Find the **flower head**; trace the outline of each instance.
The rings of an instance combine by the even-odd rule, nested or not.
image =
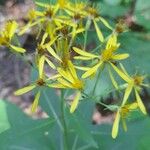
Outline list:
[[[24,51],[26,50],[20,47],[18,47],[12,44],[12,40],[15,35],[15,33],[18,27],[18,24],[14,21],[10,21],[6,22],[4,30],[1,32],[0,33],[0,46],[6,46],[10,48],[16,52],[22,53],[26,52]]]
[[[84,84],[82,80],[78,78],[75,68],[71,61],[68,61],[68,68],[64,69],[60,68],[57,69],[59,74],[62,76],[57,79],[58,83],[57,86],[61,88],[75,89],[77,91],[73,101],[71,105],[70,112],[73,113],[76,109],[78,105],[80,97],[81,97],[81,91],[83,90]]]
[[[96,72],[98,68],[99,68],[105,63],[112,63],[114,61],[126,59],[129,55],[125,53],[123,54],[117,54],[116,52],[120,44],[118,43],[117,42],[117,36],[116,34],[112,34],[109,38],[106,45],[105,49],[102,51],[100,55],[97,55],[86,52],[77,48],[74,48],[74,51],[82,56],[78,56],[74,57],[75,59],[88,60],[94,59],[98,59],[98,61],[95,65],[85,72],[82,76],[84,78],[86,78],[90,76]]]
[[[138,75],[131,77],[124,68],[122,64],[122,70],[118,69],[114,64],[111,64],[113,68],[118,74],[121,78],[127,82],[127,87],[124,94],[123,101],[123,105],[126,104],[127,101],[132,91],[134,90],[135,95],[137,102],[138,105],[140,109],[143,113],[144,114],[146,114],[146,109],[140,97],[140,90],[142,86],[147,86],[143,83],[144,77],[145,76],[136,76]]]
[[[109,24],[104,18],[100,16],[99,11],[99,9],[94,7],[95,6],[90,6],[86,7],[86,14],[88,18],[88,19],[93,21],[94,25],[98,38],[100,42],[104,42],[104,37],[98,25],[98,21],[99,23],[101,21],[105,26],[111,30],[112,30],[112,28]]]
[[[37,108],[41,93],[40,87],[41,89],[41,87],[46,85],[46,82],[44,81],[45,80],[40,78],[37,80],[32,84],[28,86],[22,88],[16,91],[15,91],[14,95],[19,96],[17,95],[22,95],[26,93],[31,91],[36,88],[37,90],[38,88],[37,94],[36,92],[35,98],[32,105],[31,110],[33,112],[35,112],[36,108]]]
[[[82,90],[84,85],[82,79],[81,81],[78,77],[75,69],[74,66],[71,61],[68,61],[68,68],[64,69],[60,68],[57,69],[59,74],[63,77],[61,77],[56,80],[66,88],[76,89],[78,90]]]
[[[36,108],[37,109],[41,93],[42,88],[46,86],[47,87],[56,87],[56,85],[52,82],[56,80],[54,79],[58,79],[56,78],[60,76],[58,75],[54,75],[54,76],[47,79],[43,78],[45,77],[40,78],[40,77],[34,82],[31,84],[27,86],[17,90],[18,91],[13,92],[15,93],[13,94],[17,96],[22,95],[35,89],[37,90],[37,93],[36,94],[31,108],[31,112],[35,112]],[[49,81],[52,81],[50,84]]]
[[[122,120],[122,124],[125,131],[127,131],[126,120],[126,119],[130,113],[132,111],[137,110],[138,106],[139,105],[135,102],[136,103],[127,104],[123,106],[122,105],[119,109],[118,107],[118,111],[117,111],[115,119],[113,124],[112,131],[112,137],[115,138],[117,137],[119,128],[120,119]]]

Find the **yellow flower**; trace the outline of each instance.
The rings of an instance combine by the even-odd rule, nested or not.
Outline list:
[[[70,3],[68,6],[68,10],[65,10],[68,14],[72,16],[78,14],[81,16],[85,16],[86,15],[85,8],[87,7],[87,3],[84,1],[85,2],[79,1],[81,2]]]
[[[57,69],[59,74],[62,76],[57,79],[58,82],[57,87],[64,88],[74,89],[77,90],[77,93],[71,105],[70,112],[73,113],[77,107],[78,105],[81,94],[81,90],[82,91],[84,85],[82,79],[81,81],[78,77],[75,69],[74,66],[71,61],[68,61],[68,68],[66,69],[59,68]]]
[[[33,90],[33,89],[38,88],[38,92],[36,93],[35,98],[32,105],[31,110],[32,112],[36,112],[35,111],[38,105],[38,102],[40,98],[41,92],[40,87],[47,85],[46,84],[46,82],[42,79],[39,78],[36,82],[30,85],[20,89],[15,92],[14,94],[18,96],[19,95],[21,95]]]
[[[126,25],[125,20],[121,20],[123,19],[119,20],[120,21],[116,24],[115,28],[115,32],[119,33],[126,32],[128,27],[127,28],[127,23]]]
[[[122,70],[118,69],[114,64],[111,64],[113,68],[121,78],[127,82],[128,84],[126,89],[125,92],[123,99],[123,106],[126,103],[133,89],[134,91],[137,102],[138,105],[140,109],[143,113],[143,114],[147,114],[145,107],[140,97],[139,93],[142,86],[146,86],[147,85],[143,83],[144,78],[145,78],[144,76],[140,76],[136,75],[132,77],[130,77],[122,65]]]
[[[67,16],[58,16],[60,17],[56,20],[62,24],[62,28],[61,26],[57,27],[61,29],[60,30],[64,28],[65,26],[70,30],[68,34],[70,34],[72,40],[74,40],[74,39],[76,35],[85,31],[85,29],[82,25],[83,20],[82,19],[81,17],[75,14],[71,14],[71,17],[73,18],[71,18]]]
[[[17,96],[22,95],[35,89],[37,89],[37,93],[36,94],[31,108],[31,112],[35,112],[35,111],[37,108],[41,93],[41,89],[45,86],[53,88],[54,86],[54,88],[56,87],[57,89],[57,85],[54,84],[56,83],[49,83],[47,82],[52,81],[58,78],[59,77],[61,77],[57,74],[55,75],[54,76],[49,78],[45,80],[44,77],[42,78],[39,77],[38,80],[37,80],[33,83],[28,86],[22,88],[14,92],[14,96],[15,95]]]
[[[37,4],[40,8],[41,7],[45,9],[42,11],[31,10],[28,15],[29,21],[27,25],[22,28],[19,34],[21,35],[28,29],[36,25],[38,25],[39,31],[40,33],[41,31],[41,29],[45,29],[45,30],[51,37],[51,39],[53,35],[56,30],[55,30],[57,26],[61,26],[61,25],[57,19],[57,17],[56,13],[58,12],[59,8],[59,6],[57,5],[52,5],[44,3],[36,2],[36,6]]]
[[[78,78],[77,73],[74,66],[71,61],[68,61],[68,67],[65,69],[59,68],[57,69],[59,74],[63,77],[57,79],[57,81],[61,84],[66,88],[76,89],[78,90],[82,90],[83,88],[83,81]]]
[[[62,8],[62,9],[67,7],[68,4],[69,6],[69,0],[56,0],[59,2],[57,2],[60,8]]]
[[[122,124],[125,131],[127,131],[126,120],[125,120],[131,111],[137,110],[138,106],[139,105],[135,102],[130,104],[124,105],[122,105],[119,109],[118,107],[118,111],[117,111],[115,119],[113,124],[112,131],[112,137],[115,138],[116,138],[118,134],[119,126],[120,119],[122,120]]]
[[[71,105],[70,112],[71,113],[73,113],[76,109],[79,103],[79,100],[81,96],[81,92],[79,90],[76,94],[76,96],[75,96],[73,101]]]
[[[54,21],[58,22],[54,19],[57,19],[57,15],[56,15],[59,9],[59,5],[55,5],[49,4],[44,3],[36,2],[37,5],[46,9],[42,12],[41,11],[44,20],[46,21],[50,20],[48,21],[53,21],[56,22]]]
[[[68,38],[64,38],[62,37],[61,39],[61,37],[57,39],[56,44],[57,44],[55,48],[56,53],[60,59],[58,62],[58,66],[59,66],[64,69],[68,68],[68,62],[70,59],[70,49],[69,45],[70,47],[69,43],[70,45]]]
[[[45,43],[45,41],[48,37],[48,35],[46,32],[43,36],[43,37],[40,44],[38,44],[36,51],[37,51],[36,58],[36,59],[38,66],[39,70],[39,74],[40,78],[42,78],[44,71],[44,67],[45,61],[51,68],[56,69],[56,68],[53,62],[49,59],[49,55],[53,56],[53,57],[61,62],[61,60],[54,50],[51,47],[51,46],[55,41],[57,39],[52,40],[54,41],[50,41],[47,43]]]
[[[98,61],[95,65],[85,72],[82,76],[82,78],[86,78],[97,72],[98,68],[100,68],[104,63],[108,63],[108,62],[110,63],[117,60],[121,60],[126,59],[129,55],[125,53],[123,54],[117,54],[115,53],[118,48],[120,44],[118,43],[117,42],[117,36],[116,34],[112,34],[109,38],[106,45],[105,49],[101,52],[101,55],[97,55],[89,53],[79,49],[74,47],[73,50],[81,56],[75,56],[74,58],[76,59],[85,60],[98,59]]]
[[[37,5],[44,8],[45,10],[41,12],[36,11],[34,10],[30,11],[28,16],[29,20],[29,23],[24,27],[22,29],[20,33],[21,34],[23,34],[27,29],[36,25],[39,25],[39,33],[41,29],[45,29],[45,30],[50,36],[50,37],[52,41],[54,37],[57,30],[61,28],[65,25],[73,27],[71,32],[73,40],[74,39],[75,35],[84,31],[84,28],[80,27],[78,27],[77,22],[73,22],[73,20],[69,17],[71,16],[64,15],[63,11],[70,12],[72,15],[71,11],[68,10],[69,6],[71,5],[75,5],[73,3],[71,4],[70,3],[68,0],[59,0],[54,4],[48,4],[44,3],[36,2]]]
[[[111,30],[112,30],[112,28],[104,18],[99,15],[99,9],[97,8],[91,7],[93,6],[90,6],[86,7],[86,14],[88,18],[89,19],[93,21],[96,31],[98,38],[100,42],[104,42],[104,38],[102,33],[98,26],[98,22],[100,22],[101,21],[105,26]]]
[[[6,46],[17,52],[22,53],[26,52],[24,51],[26,50],[20,47],[18,47],[12,44],[12,40],[18,27],[18,24],[14,21],[8,21],[5,26],[4,30],[1,32],[0,33],[0,46]]]
[[[26,25],[21,28],[19,34],[20,35],[24,34],[28,29],[34,26],[43,21],[43,18],[39,18],[43,16],[42,12],[37,11],[33,9],[29,11],[27,15],[27,18],[29,21]]]
[[[81,33],[86,29],[82,28],[78,28],[77,26],[74,26],[72,29],[66,25],[63,25],[58,31],[57,29],[57,33],[59,30],[59,37],[60,35],[59,39],[64,38],[66,39],[67,37],[69,39],[70,37],[72,41],[71,41],[72,43],[75,38],[77,34]]]
[[[63,16],[65,15],[59,15],[58,19],[60,23],[61,22],[64,25],[66,25],[72,28],[72,39],[74,39],[77,34],[82,32],[86,29],[83,26],[83,20],[85,17],[85,11],[86,3],[84,2],[77,2],[73,3],[69,2],[65,7],[64,11],[69,15],[67,16],[68,15]]]

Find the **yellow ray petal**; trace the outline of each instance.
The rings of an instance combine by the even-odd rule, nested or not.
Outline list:
[[[104,38],[102,33],[97,24],[95,20],[94,22],[93,20],[94,24],[98,38],[100,42],[104,42]]]
[[[65,88],[67,87],[59,83],[54,83],[52,84],[47,84],[48,87],[53,88]]]
[[[86,30],[83,28],[81,28],[76,30],[76,34],[80,33]]]
[[[72,38],[74,39],[76,35],[76,27],[73,27],[72,31],[71,35],[72,33]]]
[[[41,58],[40,56],[39,63],[39,67],[38,65],[39,69],[38,67],[39,71],[39,77],[42,78],[43,78],[44,68],[45,58],[44,54]]]
[[[36,95],[32,105],[31,110],[32,113],[35,112],[38,106],[40,96],[41,92],[39,90],[38,93]]]
[[[65,79],[73,83],[74,81],[73,77],[72,76],[68,71],[67,69],[66,71],[61,68],[58,68],[57,70],[60,75]]]
[[[94,58],[99,58],[99,56],[89,53],[78,48],[74,47],[73,46],[73,50],[77,53],[83,56],[88,57],[93,59]]]
[[[55,74],[57,75],[52,76],[45,80],[48,80],[46,81],[56,79],[62,76],[59,74]]]
[[[42,36],[42,40],[40,44],[41,45],[43,45],[45,41],[48,36],[48,33],[44,33],[43,38]]]
[[[123,72],[117,68],[114,64],[110,63],[113,68],[118,74],[119,76],[127,82],[130,83],[131,82],[131,78]]]
[[[112,83],[116,90],[120,89],[119,88],[117,83],[113,76],[112,71],[111,73],[110,69],[108,69],[109,73]]]
[[[109,24],[104,18],[100,17],[101,22],[108,28],[111,30],[112,30],[112,28]]]
[[[15,51],[21,53],[25,53],[27,51],[23,48],[12,45],[8,45]]]
[[[55,20],[61,23],[69,26],[76,27],[77,25],[77,24],[69,20],[68,22],[68,20],[64,20],[57,18]]]
[[[114,49],[117,49],[118,48],[120,44],[117,44],[117,35],[115,34],[111,34],[109,37],[109,38],[106,45],[106,49],[111,49],[113,47],[117,47]]]
[[[75,88],[71,85],[73,84],[71,84],[67,81],[65,79],[59,78],[58,77],[57,81],[67,88]]]
[[[55,5],[53,12],[53,15],[55,15],[59,9],[59,5]]]
[[[79,60],[90,60],[94,58],[82,56],[75,56],[74,59]]]
[[[71,113],[73,113],[76,109],[78,105],[81,94],[80,90],[79,93],[78,91],[71,105],[70,112]]]
[[[30,85],[25,87],[24,87],[14,92],[14,95],[21,95],[26,93],[32,90],[37,86],[35,85]]]
[[[8,33],[9,38],[11,39],[15,33],[16,30],[18,26],[18,24],[14,21],[10,22],[9,21],[6,25],[6,29]]]
[[[75,68],[79,70],[87,71],[91,68],[89,67],[83,67],[75,66]]]
[[[126,121],[124,118],[121,118],[124,131],[127,132],[127,128]]]
[[[47,46],[47,49],[50,54],[55,58],[61,62],[63,61],[60,59],[60,58],[53,49],[49,46]]]
[[[133,88],[133,84],[134,85],[132,82],[130,85],[129,83],[125,91],[125,93],[123,99],[122,106],[124,106],[129,97],[130,94]]]
[[[31,23],[33,22],[31,22],[27,23],[24,27],[21,28],[18,34],[20,36],[24,34],[31,26]]]
[[[103,63],[101,60],[98,64],[91,68],[86,72],[82,75],[82,78],[86,78],[92,75],[97,72],[97,70]]]
[[[35,2],[36,5],[41,7],[48,8],[49,8],[49,4],[47,3]]]
[[[68,3],[68,0],[58,0],[58,5],[59,3],[60,8],[64,8]]]
[[[74,13],[66,9],[65,10],[65,11],[68,15],[73,16],[74,16]]]
[[[36,25],[44,20],[43,17],[42,19],[38,19],[38,20],[32,23],[31,21],[23,27],[21,29],[18,35],[22,35],[30,28]]]
[[[72,75],[75,79],[78,79],[76,71],[74,67],[74,66],[71,61],[68,61],[68,63],[69,69]]]
[[[138,93],[136,89],[135,88],[135,93],[137,102],[140,109],[143,113],[144,114],[146,115],[147,114],[146,109]]]
[[[136,102],[132,103],[128,105],[125,106],[127,106],[129,110],[134,110],[138,108],[138,104],[139,103]]]
[[[117,137],[119,128],[120,116],[120,115],[119,111],[118,111],[115,118],[112,129],[112,138],[116,139],[115,138]]]
[[[128,76],[129,76],[129,75],[124,67],[122,63],[119,63],[120,66],[123,72]]]
[[[55,37],[49,41],[46,45],[46,47],[49,47],[54,44],[54,43],[57,39],[59,37]]]
[[[121,60],[125,59],[129,57],[129,54],[117,54],[113,56],[112,55],[112,59],[117,60]]]
[[[45,56],[45,60],[51,68],[56,69],[55,65],[47,58]]]

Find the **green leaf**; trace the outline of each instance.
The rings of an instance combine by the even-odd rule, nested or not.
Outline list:
[[[104,0],[107,4],[112,5],[119,5],[121,2],[121,0],[112,0],[114,1],[110,0]]]
[[[136,34],[136,33],[131,32],[129,33],[124,33],[120,38],[122,44],[121,47],[122,51],[126,52],[130,54],[130,56],[126,62],[126,60],[124,61],[125,67],[129,73],[135,73],[137,71],[144,72],[142,73],[149,74],[150,72],[150,65],[149,67],[150,54],[149,56],[150,42],[147,40],[143,39],[143,38],[140,34]]]
[[[0,115],[1,113],[0,118],[0,133],[3,132],[11,127],[11,124],[10,124],[8,119],[6,107],[7,107],[3,100],[0,100]]]
[[[55,120],[53,119],[47,118],[49,119],[34,120],[30,118],[30,117],[26,115],[18,108],[14,105],[5,101],[0,101],[0,107],[2,111],[1,116],[3,116],[8,119],[7,120],[2,117],[0,117],[0,122],[3,123],[1,122],[5,123],[3,130],[3,131],[0,135],[0,149],[5,150],[5,149],[10,150],[15,149],[15,150],[19,149],[42,150],[40,149],[49,150],[50,148],[54,148],[54,144],[52,142],[51,144],[51,139],[49,139],[47,135],[50,134],[50,131],[53,124]],[[6,129],[7,126],[7,131]],[[39,141],[41,142],[36,142]]]
[[[63,129],[60,116],[61,116],[60,111],[60,100],[57,94],[56,95],[56,90],[55,90],[51,88],[46,87],[42,89],[40,98],[39,103],[39,104],[42,108],[44,112],[45,111],[48,115],[50,117],[55,118],[55,119],[57,123],[58,124],[55,124],[51,132],[51,135],[49,135],[49,138],[51,138],[52,142],[56,144],[55,145],[56,149],[60,149],[62,145],[61,146],[62,142],[61,139],[62,141],[61,135],[62,137],[62,131]],[[31,80],[34,81],[35,81],[38,76],[38,74],[36,70],[34,68],[31,73]],[[56,143],[57,140],[57,145]]]
[[[148,143],[142,139],[145,137],[146,137],[150,139],[150,134],[149,136],[150,128],[150,119],[149,117],[141,116],[143,117],[138,117],[138,118],[133,120],[129,122],[128,123],[128,128],[127,132],[125,132],[121,129],[120,131],[119,129],[119,136],[114,140],[112,139],[111,134],[111,126],[109,125],[101,125],[93,128],[93,133],[96,141],[99,141],[99,147],[104,150],[114,150],[112,149],[118,150],[123,149],[121,150],[126,150],[126,149],[130,150],[143,149],[143,145],[145,147],[147,146],[144,144]],[[90,150],[89,148],[88,150]],[[93,150],[95,150],[94,148]],[[147,143],[144,143],[145,142]]]
[[[137,23],[141,25],[150,30],[150,22],[149,24],[150,20],[150,1],[148,0],[137,0],[136,6],[135,9],[135,18]]]
[[[115,18],[119,16],[123,16],[125,13],[126,15],[126,13],[128,9],[128,7],[120,5],[112,5],[104,2],[100,2],[99,4],[100,8],[100,11],[102,15],[105,15],[110,17]],[[110,8],[111,6],[111,10]]]
[[[66,111],[66,115],[65,113],[66,117],[68,126],[68,128],[72,134],[71,138],[74,137],[75,139],[76,135],[80,140],[79,144],[80,143],[86,143],[90,145],[92,147],[97,147],[97,144],[92,136],[90,129],[90,124],[92,124],[91,117],[92,117],[92,113],[94,108],[94,103],[88,100],[86,100],[80,104],[76,111],[77,112],[71,113],[70,113],[68,108]],[[88,109],[88,113],[87,111]],[[72,144],[72,141],[71,142]]]

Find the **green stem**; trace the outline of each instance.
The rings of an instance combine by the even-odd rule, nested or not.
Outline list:
[[[98,75],[96,79],[96,80],[92,93],[92,95],[94,95],[98,82],[99,78],[104,67],[103,65],[102,68],[99,69]]]
[[[56,113],[55,110],[52,105],[51,102],[48,97],[46,93],[45,92],[44,90],[43,93],[43,94],[47,103],[47,104],[51,111],[54,116],[54,117],[56,120],[61,130],[63,131],[63,126],[59,119],[59,118]]]
[[[68,52],[73,44],[74,38],[72,37],[69,44],[68,50]]]
[[[88,19],[86,25],[85,30],[86,28],[84,39],[84,51],[86,49],[87,41],[88,30],[89,30],[91,23],[91,21],[92,20]]]
[[[64,90],[61,90],[61,114],[63,129],[64,129],[63,132],[63,146],[64,150],[68,150],[68,146],[67,133],[67,127],[65,117],[65,103],[64,94]]]

